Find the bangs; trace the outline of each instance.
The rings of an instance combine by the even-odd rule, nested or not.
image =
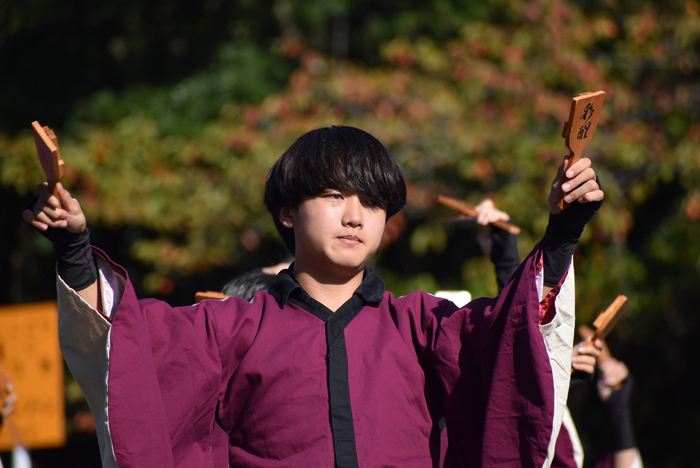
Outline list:
[[[320,131],[317,135],[313,135],[311,149],[303,159],[298,175],[298,193],[314,196],[328,189],[351,190],[359,192],[386,205],[388,216],[392,216],[402,208],[405,202],[405,185],[398,166],[388,152],[380,142],[367,133],[357,129],[351,130],[347,127],[332,127],[326,131]]]
[[[268,175],[265,188],[265,204],[272,215],[278,230],[293,254],[293,238],[290,245],[290,232],[279,223],[278,215],[281,208],[298,205],[303,197],[317,195],[328,189],[350,190],[359,192],[381,203],[386,207],[387,217],[392,216],[402,209],[406,200],[406,186],[399,167],[388,151],[378,140],[368,133],[353,127],[341,126],[332,126],[311,131],[298,138],[282,156],[275,162]]]

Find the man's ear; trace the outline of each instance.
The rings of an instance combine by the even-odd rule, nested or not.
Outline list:
[[[282,225],[287,228],[293,228],[294,224],[293,219],[291,214],[292,208],[287,206],[280,209],[279,214],[279,219]]]

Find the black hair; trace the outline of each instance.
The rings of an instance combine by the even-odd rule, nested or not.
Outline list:
[[[233,279],[222,288],[221,292],[229,296],[241,297],[250,301],[257,292],[262,291],[266,291],[275,279],[276,275],[267,274],[258,269],[243,274]]]
[[[285,227],[279,220],[280,209],[287,207],[298,207],[303,197],[317,195],[327,189],[350,190],[357,191],[386,205],[387,219],[402,209],[406,202],[406,185],[398,165],[385,147],[374,137],[368,133],[353,127],[345,126],[331,126],[310,131],[297,139],[274,164],[268,174],[265,187],[265,203],[274,220],[277,229],[284,241],[290,253],[294,255],[295,247],[293,229]]]

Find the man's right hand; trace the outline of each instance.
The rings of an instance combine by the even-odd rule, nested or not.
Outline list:
[[[85,230],[86,224],[86,219],[80,204],[77,199],[73,198],[69,192],[63,188],[62,184],[58,183],[57,187],[60,200],[55,197],[48,188],[48,184],[44,182],[38,186],[38,196],[33,208],[25,210],[22,215],[24,220],[29,223],[41,231],[46,231],[49,227],[59,229],[65,229],[69,232],[77,234]]]
[[[89,233],[86,223],[86,219],[79,201],[72,196],[60,183],[57,184],[58,198],[52,195],[47,183],[43,183],[38,186],[38,194],[32,207],[22,212],[23,219],[39,230],[41,234],[53,243],[57,261],[57,272],[67,285],[72,288],[79,294],[93,307],[100,310],[101,302],[97,280],[97,273],[90,246]]]

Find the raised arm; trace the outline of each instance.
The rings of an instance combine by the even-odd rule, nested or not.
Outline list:
[[[86,219],[79,201],[70,194],[61,184],[57,183],[58,198],[51,193],[47,183],[43,183],[38,186],[38,192],[32,207],[23,212],[23,219],[34,226],[45,237],[53,243],[57,262],[57,270],[60,277],[72,288],[91,306],[97,310],[101,309],[100,299],[96,268],[93,259]]]
[[[542,242],[542,246],[544,257],[544,296],[547,296],[552,289],[557,286],[568,269],[573,253],[585,226],[602,204],[604,194],[600,187],[595,173],[588,158],[582,158],[564,173],[569,157],[567,156],[560,167],[552,184],[549,199],[550,214],[548,227]],[[556,205],[563,191],[565,195],[564,200],[572,205],[563,210]]]
[[[597,385],[598,394],[604,406],[610,433],[610,452],[608,456],[608,464],[600,463],[596,466],[608,466],[612,468],[633,468],[642,466],[641,457],[635,441],[630,402],[633,385],[633,379],[624,363],[614,358],[610,358],[598,364],[599,373]]]

